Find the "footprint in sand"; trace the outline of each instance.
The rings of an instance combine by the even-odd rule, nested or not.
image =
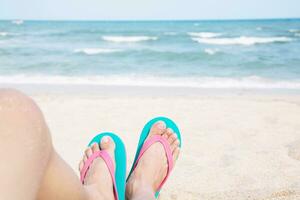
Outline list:
[[[287,147],[289,147],[288,156],[294,159],[299,160],[300,160],[300,140],[297,141],[292,143]]]

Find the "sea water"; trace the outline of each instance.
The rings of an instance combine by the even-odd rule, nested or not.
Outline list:
[[[206,88],[277,88],[300,89],[300,19],[276,19],[272,20],[250,20],[208,21],[21,21],[17,23],[13,21],[0,21],[0,85],[14,83],[27,84],[60,84],[121,85],[156,86],[176,86]]]

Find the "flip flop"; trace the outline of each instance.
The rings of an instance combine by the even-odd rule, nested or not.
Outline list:
[[[124,144],[120,138],[116,135],[113,133],[105,132],[107,133],[103,133],[99,134],[92,139],[88,146],[90,146],[94,143],[98,143],[99,144],[101,143],[101,139],[105,136],[109,136],[114,141],[115,145],[115,161],[116,167],[114,167],[112,159],[107,152],[108,151],[102,150],[92,153],[94,154],[90,157],[88,159],[85,163],[83,168],[80,173],[80,179],[82,183],[83,183],[90,166],[95,159],[99,157],[103,159],[107,166],[111,175],[112,180],[113,180],[115,200],[125,200],[125,190],[126,178],[125,180],[126,174],[126,152]]]
[[[165,177],[160,185],[156,191],[155,196],[157,199],[158,197],[161,189],[168,177],[173,168],[173,161],[172,152],[170,148],[170,146],[167,140],[161,136],[157,135],[153,136],[146,140],[150,132],[151,127],[156,123],[156,122],[161,121],[165,122],[167,128],[171,128],[177,136],[177,137],[180,142],[179,146],[180,148],[182,143],[181,139],[181,135],[179,130],[177,126],[172,120],[165,117],[158,117],[149,121],[144,127],[141,133],[136,153],[134,161],[131,169],[127,179],[127,182],[131,174],[134,170],[143,154],[151,145],[157,142],[160,142],[163,146],[165,150],[167,158],[168,164],[168,169],[166,177]]]

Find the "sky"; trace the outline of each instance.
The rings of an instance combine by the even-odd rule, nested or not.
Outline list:
[[[187,19],[242,19],[265,18],[300,18],[300,0],[104,0],[16,0],[0,0],[0,19],[24,19],[47,20],[155,20],[162,19],[166,20]]]

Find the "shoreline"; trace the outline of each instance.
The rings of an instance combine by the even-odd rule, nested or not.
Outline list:
[[[264,96],[281,95],[291,95],[300,96],[300,89],[252,89],[244,88],[246,89],[228,88],[207,88],[185,87],[181,87],[173,86],[175,87],[163,86],[142,86],[102,85],[52,85],[44,84],[40,85],[36,84],[0,84],[0,88],[11,88],[20,90],[31,95],[42,94],[60,94],[79,95],[77,94],[86,95],[111,96],[140,96],[147,97],[157,95],[165,97],[172,96],[181,97],[179,96],[185,97],[189,96],[224,95],[226,96],[235,95],[241,96],[246,95],[260,95]]]

